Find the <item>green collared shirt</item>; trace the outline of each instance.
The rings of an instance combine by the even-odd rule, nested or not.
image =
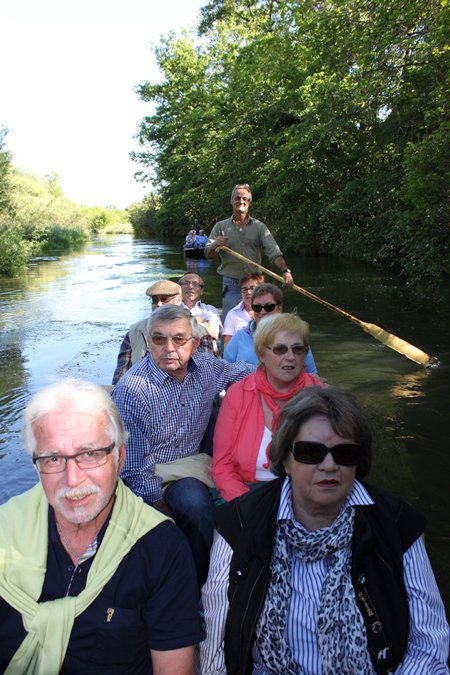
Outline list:
[[[261,263],[261,254],[262,250],[271,261],[282,255],[281,251],[270,231],[263,222],[251,217],[245,227],[241,229],[234,222],[232,217],[215,224],[208,239],[207,247],[213,245],[216,238],[220,236],[228,236],[227,246],[243,256],[259,264]],[[243,262],[223,250],[219,255],[221,261],[217,270],[220,275],[239,279],[247,272],[258,272],[257,268]]]

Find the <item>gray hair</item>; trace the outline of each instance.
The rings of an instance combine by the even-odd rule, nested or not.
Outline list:
[[[96,384],[79,379],[69,378],[50,384],[35,395],[28,404],[24,413],[24,442],[27,453],[32,457],[35,453],[37,444],[34,429],[35,423],[46,414],[65,410],[68,405],[73,406],[81,413],[102,416],[106,418],[106,431],[111,441],[115,443],[113,455],[117,463],[119,455],[119,448],[126,443],[127,433],[116,406],[107,390]]]
[[[231,202],[237,189],[244,189],[248,191],[249,193],[250,199],[249,197],[250,204],[252,200],[252,194],[250,186],[248,183],[241,183],[235,185],[232,190],[231,197]]]
[[[271,463],[271,470],[275,475],[282,476],[286,475],[285,462],[291,449],[292,444],[303,424],[313,417],[319,416],[324,417],[328,420],[334,432],[344,438],[350,438],[362,446],[361,456],[356,466],[356,478],[362,478],[370,472],[372,453],[371,449],[372,441],[372,434],[369,420],[352,395],[340,387],[332,386],[325,388],[314,386],[302,389],[284,406],[280,418],[280,423],[271,442],[268,453]]]
[[[188,321],[193,338],[200,338],[200,329],[197,320],[193,317],[188,309],[179,305],[166,304],[154,311],[152,313],[149,319],[148,328],[149,336],[151,333],[155,323],[167,323],[179,320],[184,320]]]
[[[309,345],[309,324],[296,315],[288,313],[278,313],[266,316],[259,323],[254,334],[254,348],[259,361],[261,362],[265,347],[272,345],[276,335],[280,331],[285,331],[290,334],[297,336],[307,348]]]

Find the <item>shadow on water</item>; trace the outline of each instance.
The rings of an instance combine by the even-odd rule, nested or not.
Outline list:
[[[439,359],[439,367],[425,370],[368,336],[357,326],[293,290],[285,292],[285,310],[298,312],[311,325],[311,343],[320,373],[332,383],[350,388],[371,417],[374,429],[374,459],[369,481],[402,496],[428,517],[427,546],[444,600],[450,608],[450,583],[448,571],[450,555],[449,496],[450,455],[448,437],[450,358],[450,316],[447,309],[450,298],[450,283],[442,285],[439,302],[417,294],[395,275],[352,261],[287,257],[297,284],[364,321],[375,323]],[[82,377],[101,384],[110,383],[119,347],[128,325],[148,315],[150,306],[144,290],[154,281],[163,278],[177,279],[187,270],[196,271],[205,278],[204,301],[221,307],[221,281],[214,261],[183,258],[181,246],[122,235],[95,239],[81,254],[33,261],[26,275],[16,280],[0,280],[0,503],[36,483],[36,473],[22,449],[21,428],[22,411],[32,395],[46,384],[62,377]]]

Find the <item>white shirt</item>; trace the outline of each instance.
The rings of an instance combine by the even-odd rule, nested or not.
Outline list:
[[[235,334],[239,329],[243,328],[247,325],[251,318],[250,314],[245,310],[243,301],[241,301],[227,313],[224,324],[223,331],[223,335],[227,335],[231,336]]]

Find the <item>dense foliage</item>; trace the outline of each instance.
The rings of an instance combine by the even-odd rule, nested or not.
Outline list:
[[[208,225],[230,214],[229,195],[234,183],[244,180],[252,183],[254,198],[253,213],[268,223],[287,251],[304,250],[354,256],[364,260],[397,266],[411,278],[438,277],[450,271],[450,230],[448,220],[449,149],[448,106],[448,11],[445,0],[326,0],[212,0],[203,7],[197,34],[165,35],[154,50],[164,78],[159,83],[144,82],[137,90],[142,99],[155,105],[139,127],[142,151],[134,155],[144,168],[140,179],[149,179],[157,188],[160,207],[156,212],[155,225],[159,234],[183,234],[194,217]]]
[[[57,174],[49,174],[44,178],[21,173],[13,169],[11,156],[4,148],[6,133],[5,129],[2,136],[0,132],[0,275],[12,276],[25,268],[31,257],[39,255],[52,255],[70,252],[83,246],[93,232],[114,230],[120,222],[120,231],[124,231],[123,223],[128,221],[128,215],[120,210],[98,207],[78,206],[64,196]],[[128,222],[127,231],[132,231]]]

